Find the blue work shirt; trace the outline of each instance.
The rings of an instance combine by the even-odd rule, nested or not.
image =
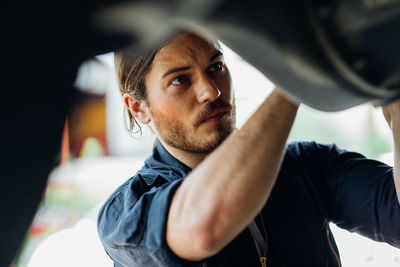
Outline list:
[[[261,212],[267,233],[267,266],[338,266],[340,261],[339,254],[328,224],[331,220],[339,226],[352,232],[357,232],[372,239],[400,247],[400,208],[397,200],[391,167],[377,161],[367,159],[359,154],[339,149],[334,145],[323,145],[312,142],[301,142],[288,145],[277,181],[266,204]],[[248,229],[244,230],[229,244],[217,254],[200,262],[192,262],[181,259],[172,252],[166,242],[166,223],[173,194],[191,170],[167,152],[160,142],[156,141],[152,154],[146,161],[141,170],[117,189],[108,199],[100,210],[98,218],[98,230],[102,244],[116,266],[201,266],[206,262],[208,267],[221,266],[260,266],[259,257],[253,240]],[[256,222],[262,232],[259,217]]]

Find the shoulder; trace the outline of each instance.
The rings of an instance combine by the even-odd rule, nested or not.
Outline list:
[[[114,220],[118,220],[124,211],[132,209],[143,196],[147,194],[151,194],[164,186],[174,182],[179,182],[184,178],[179,176],[169,169],[160,169],[156,170],[148,168],[143,168],[117,188],[107,199],[100,210],[99,215],[99,219],[106,214],[103,213],[111,214]]]
[[[346,151],[341,149],[335,144],[324,144],[318,143],[314,141],[301,141],[299,142],[292,142],[287,145],[287,150],[289,153],[300,154],[315,153],[322,152],[320,153],[325,153],[329,152],[333,150],[342,151]]]
[[[336,167],[353,159],[360,159],[365,157],[357,153],[349,152],[347,150],[339,148],[336,144],[323,144],[312,141],[310,142],[293,142],[287,145],[286,154],[285,153],[284,164],[291,166],[296,166],[301,169],[313,170],[318,172],[318,170],[325,171],[332,167]]]
[[[98,216],[98,230],[101,238],[102,237],[110,236],[110,233],[116,233],[111,235],[115,242],[115,238],[124,238],[115,232],[116,230],[121,231],[124,229],[122,225],[129,222],[131,225],[140,224],[140,220],[148,212],[149,202],[157,195],[159,191],[168,191],[172,195],[174,191],[179,185],[183,178],[167,168],[157,169],[148,168],[145,166],[134,175],[116,189],[107,199],[100,209]],[[132,237],[132,232],[128,234]]]
[[[319,160],[331,158],[334,158],[341,155],[351,153],[346,150],[341,148],[340,148],[335,144],[324,144],[318,143],[314,141],[304,141],[300,142],[293,142],[288,144],[286,152],[287,156],[294,157],[300,159],[308,159]],[[353,154],[357,154],[358,157],[364,157],[357,153],[350,152]]]
[[[106,251],[115,262],[122,262],[126,265],[133,266],[148,266],[145,264],[138,264],[143,260],[148,261],[161,260],[162,256],[152,253],[152,251],[166,251],[166,246],[161,238],[155,240],[153,236],[163,237],[171,199],[174,193],[179,186],[183,179],[167,168],[163,169],[153,169],[145,167],[116,189],[112,195],[108,198],[101,208],[98,215],[97,226],[100,239]]]

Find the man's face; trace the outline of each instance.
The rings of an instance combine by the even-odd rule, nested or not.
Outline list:
[[[213,45],[196,35],[186,33],[178,36],[170,43],[159,50],[155,57],[150,70],[145,79],[145,83],[147,91],[147,101],[153,127],[159,138],[169,145],[188,152],[201,153],[207,153],[215,149],[235,128],[235,109],[230,74],[224,62],[223,56],[217,46]]]

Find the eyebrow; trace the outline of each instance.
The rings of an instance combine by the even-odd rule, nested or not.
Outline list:
[[[171,69],[165,72],[162,77],[163,78],[173,73],[187,70],[191,68],[190,66],[186,66],[182,67],[179,67]],[[223,55],[221,51],[217,51],[209,60],[210,62],[219,57]]]
[[[222,56],[223,55],[221,51],[218,50],[209,60],[210,61],[212,61],[220,56]]]
[[[187,70],[191,68],[190,66],[183,66],[185,67],[180,67],[171,69],[165,72],[162,77],[163,78],[167,76],[172,73],[183,71]]]

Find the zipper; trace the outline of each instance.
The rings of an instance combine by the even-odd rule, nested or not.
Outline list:
[[[255,244],[259,257],[261,258],[259,258],[261,265],[261,267],[265,267],[267,266],[266,263],[267,260],[265,256],[263,256],[263,255],[260,251],[260,249],[256,241],[255,240]]]
[[[261,265],[261,267],[267,267],[266,263],[267,259],[266,260],[267,246],[267,236],[265,227],[263,219],[261,213],[260,215],[261,221],[264,233],[265,239],[264,238],[261,233],[254,219],[249,225],[248,228],[254,241]]]
[[[324,221],[324,225],[326,233],[326,235],[329,247],[335,258],[337,262],[337,266],[340,267],[341,267],[341,263],[339,257],[334,249],[330,239],[330,233],[328,220],[325,217]]]
[[[263,256],[261,257],[260,258],[261,266],[264,267],[268,266],[266,264],[266,258],[267,257]]]

